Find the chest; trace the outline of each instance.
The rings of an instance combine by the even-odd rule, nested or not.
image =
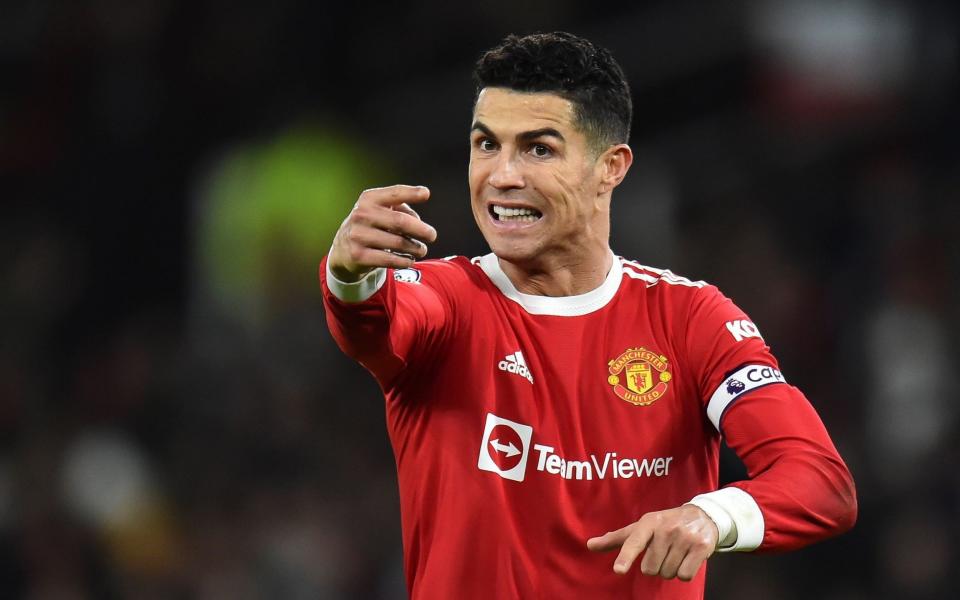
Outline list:
[[[442,412],[451,432],[464,428],[463,435],[476,436],[482,426],[481,449],[488,451],[493,469],[512,464],[513,447],[529,455],[529,468],[577,477],[566,465],[587,463],[576,468],[614,476],[638,476],[638,472],[665,474],[670,465],[665,459],[703,442],[706,422],[690,365],[685,364],[681,332],[663,314],[644,306],[617,306],[578,317],[531,315],[506,303],[474,314],[459,333],[455,349],[442,355],[437,371],[447,374],[444,385],[451,390]]]

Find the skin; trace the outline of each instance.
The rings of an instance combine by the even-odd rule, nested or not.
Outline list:
[[[596,552],[620,550],[612,568],[619,575],[627,574],[639,555],[643,554],[640,567],[642,574],[650,576],[659,576],[669,580],[676,577],[684,581],[690,581],[695,577],[701,566],[715,551],[718,541],[718,530],[716,524],[696,505],[684,505],[673,509],[646,513],[637,521],[617,530],[588,540],[587,548]]]
[[[609,240],[611,195],[632,164],[632,152],[627,144],[614,144],[598,154],[575,122],[573,105],[567,100],[551,93],[523,93],[500,88],[485,88],[477,97],[470,134],[469,183],[473,216],[502,268],[518,290],[531,295],[564,296],[581,294],[599,287],[612,267]],[[397,185],[364,191],[336,234],[327,262],[332,274],[343,282],[357,281],[377,267],[408,268],[427,254],[427,245],[437,238],[437,230],[422,221],[410,205],[428,201],[430,193],[426,187]],[[640,571],[646,575],[691,580],[717,547],[718,529],[712,520],[697,506],[685,506],[649,513],[624,528],[587,540],[587,549],[598,552],[620,549],[612,570],[625,575],[642,553]],[[490,212],[494,205],[507,208],[529,208],[540,214],[533,223],[496,220]]]
[[[469,172],[472,211],[477,224],[494,253],[499,257],[502,268],[520,292],[551,296],[566,296],[584,293],[600,286],[610,269],[609,230],[611,193],[624,177],[632,161],[632,153],[626,144],[616,144],[596,157],[583,133],[573,124],[574,108],[570,102],[556,95],[543,93],[520,93],[498,88],[483,89],[477,100],[470,138],[471,146]],[[513,208],[532,208],[543,214],[535,223],[502,223],[489,214],[492,204]],[[555,133],[530,134],[547,130]]]

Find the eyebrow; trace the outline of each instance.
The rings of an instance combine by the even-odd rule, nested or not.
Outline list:
[[[563,135],[555,128],[548,127],[519,133],[517,137],[518,141],[529,141],[543,137],[553,137],[562,142],[566,141]],[[492,130],[480,121],[475,121],[470,131],[479,131],[490,138],[497,139],[497,137]]]

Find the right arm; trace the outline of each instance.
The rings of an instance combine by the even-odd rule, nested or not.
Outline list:
[[[388,268],[410,268],[416,259],[426,255],[426,243],[436,240],[436,231],[417,216],[408,203],[425,202],[430,192],[424,187],[393,186],[364,191],[336,234],[330,253],[321,264],[320,274],[328,324],[333,337],[344,352],[364,365],[384,384],[401,371],[418,350],[440,335],[449,315],[449,307],[439,292],[428,285],[397,285],[389,275]]]
[[[334,239],[327,263],[333,276],[342,282],[355,284],[377,268],[409,268],[413,266],[415,258],[423,258],[427,252],[426,244],[436,240],[436,229],[423,222],[409,204],[426,202],[429,198],[429,190],[422,186],[395,185],[390,187],[370,189],[363,192],[351,212],[343,222]]]

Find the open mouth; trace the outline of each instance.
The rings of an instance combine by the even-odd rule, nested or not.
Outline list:
[[[512,208],[491,204],[489,207],[490,214],[494,220],[506,223],[533,223],[543,217],[542,213],[534,209],[528,208]]]

